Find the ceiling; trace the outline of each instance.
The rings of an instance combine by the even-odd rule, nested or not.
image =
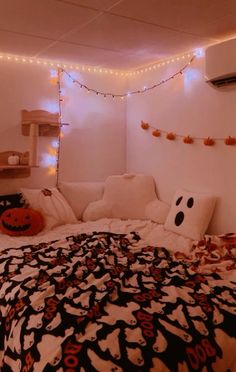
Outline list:
[[[236,36],[236,0],[77,0],[0,0],[1,4],[0,25],[0,52],[29,57],[34,57],[59,61],[120,69],[128,69],[135,68],[218,42],[222,40]]]

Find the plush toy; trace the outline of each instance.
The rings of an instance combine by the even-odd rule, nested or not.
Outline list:
[[[8,164],[11,165],[18,165],[19,163],[19,156],[13,153],[12,152],[12,156],[11,154],[8,158]]]
[[[35,235],[43,229],[44,225],[44,220],[42,214],[38,211],[31,208],[14,208],[5,210],[1,216],[0,221],[0,228],[2,232],[8,235],[13,236],[28,236]]]

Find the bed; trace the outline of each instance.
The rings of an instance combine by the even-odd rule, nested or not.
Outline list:
[[[113,217],[62,225],[33,236],[10,237],[4,234],[0,234],[0,302],[1,324],[0,357],[1,371],[55,371],[59,372],[88,371],[230,371],[236,371],[236,268],[236,234],[227,234],[219,236],[205,235],[203,239],[197,241],[167,230],[164,225],[147,219],[122,219]]]

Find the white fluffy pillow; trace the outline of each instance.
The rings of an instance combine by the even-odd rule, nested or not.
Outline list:
[[[198,193],[182,190],[177,190],[172,201],[171,208],[164,225],[165,229],[169,230],[194,240],[198,240],[202,239],[211,219],[214,210],[216,199],[215,197],[202,193]]]
[[[83,215],[83,220],[86,221],[95,221],[104,218],[111,218],[112,216],[112,204],[107,202],[103,200],[98,200],[100,201],[96,201],[89,204],[85,211]]]
[[[57,226],[64,224],[74,223],[78,222],[71,208],[63,196],[58,190],[57,188],[43,189],[32,189],[22,188],[21,191],[24,197],[31,207],[41,212],[44,217],[45,221],[45,230],[49,230]]]
[[[70,205],[75,214],[77,219],[81,220],[84,211],[89,203],[96,201],[102,198],[103,193],[104,189],[104,182],[60,182],[60,189],[62,193]]]
[[[154,180],[152,176],[129,174],[125,174],[123,175],[117,175],[108,177],[104,184],[104,190],[103,199],[98,202],[90,203],[83,214],[83,220],[87,221],[91,220],[95,220],[106,217],[109,218],[132,219],[146,219],[145,210],[147,204],[152,200],[156,199],[155,184]]]
[[[170,206],[166,203],[157,199],[154,200],[147,204],[145,211],[145,216],[146,214],[147,219],[149,219],[160,224],[164,224],[170,210]]]

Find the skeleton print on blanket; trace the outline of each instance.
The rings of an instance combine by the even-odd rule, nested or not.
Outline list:
[[[140,239],[135,233],[124,235],[109,233],[94,233],[68,237],[64,240],[2,251],[0,255],[0,309],[1,321],[0,344],[0,372],[15,371],[36,372],[123,371],[230,371],[236,370],[236,365],[229,359],[235,358],[236,332],[236,282],[223,282],[219,272],[203,276],[193,271],[189,264],[174,260],[166,249],[149,247],[138,249],[131,245]]]

